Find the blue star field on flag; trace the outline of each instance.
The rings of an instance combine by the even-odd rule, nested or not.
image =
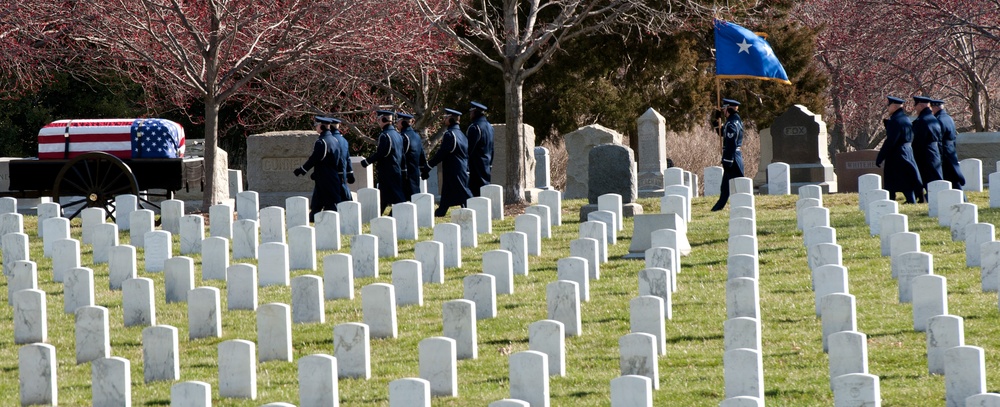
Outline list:
[[[745,28],[733,23],[720,20],[714,20],[714,31],[716,54],[716,76],[722,78],[745,78],[778,81],[787,84],[791,84],[783,67],[766,40]]]
[[[132,158],[178,158],[183,150],[184,138],[182,131],[175,123],[160,119],[137,119],[131,127],[132,145]]]

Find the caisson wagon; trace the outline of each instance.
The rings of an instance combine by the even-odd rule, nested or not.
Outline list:
[[[113,219],[115,215],[115,197],[124,194],[137,195],[140,206],[147,208],[158,207],[157,201],[172,199],[174,192],[192,187],[201,189],[204,179],[204,163],[202,157],[184,158],[185,138],[183,128],[175,122],[162,119],[89,119],[84,120],[60,120],[47,125],[38,132],[39,152],[37,157],[9,160],[10,187],[3,195],[22,198],[50,197],[61,205],[64,217],[74,218],[86,207],[101,207]]]

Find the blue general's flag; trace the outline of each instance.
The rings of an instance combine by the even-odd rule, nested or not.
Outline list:
[[[765,39],[746,29],[736,24],[720,20],[714,20],[714,30],[716,54],[716,76],[722,78],[746,78],[776,81],[787,84],[791,84],[783,67]]]

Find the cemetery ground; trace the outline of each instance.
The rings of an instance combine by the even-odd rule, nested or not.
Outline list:
[[[821,324],[814,311],[814,295],[801,232],[796,230],[795,195],[756,196],[765,398],[769,406],[832,405],[827,356],[822,350]],[[654,406],[715,406],[723,400],[723,323],[726,319],[725,283],[726,279],[728,210],[709,212],[714,196],[693,200],[693,221],[687,226],[692,255],[683,257],[677,292],[673,293],[673,318],[666,323],[666,355],[659,358],[660,389],[654,392]],[[857,297],[857,328],[868,336],[869,371],[879,377],[884,406],[944,405],[944,376],[927,374],[925,333],[913,331],[911,304],[898,304],[896,281],[890,277],[889,258],[880,256],[879,238],[870,236],[855,193],[823,196],[849,275],[849,292]],[[156,323],[177,327],[180,347],[180,381],[197,380],[211,384],[214,406],[255,406],[278,401],[298,404],[298,358],[316,353],[333,354],[333,325],[362,321],[360,288],[375,282],[390,283],[392,261],[413,258],[414,241],[401,241],[397,259],[380,258],[380,277],[355,279],[354,300],[325,301],[326,322],[292,325],[294,362],[269,361],[257,365],[257,400],[218,398],[217,344],[229,339],[257,340],[255,312],[226,310],[226,294],[222,294],[222,338],[188,340],[187,304],[164,302],[163,273],[145,272],[139,247],[138,276],[153,279],[156,289]],[[563,201],[563,224],[553,228],[553,237],[542,241],[542,256],[529,256],[530,275],[514,277],[514,294],[497,296],[498,318],[478,320],[478,359],[458,361],[458,397],[435,398],[434,406],[481,406],[509,397],[508,354],[528,349],[528,324],[546,318],[545,284],[556,280],[556,260],[569,256],[569,242],[578,237],[578,213],[585,200]],[[566,376],[550,378],[551,406],[609,406],[609,382],[620,375],[618,339],[629,332],[629,300],[637,296],[637,272],[645,267],[641,260],[625,260],[633,227],[629,217],[616,245],[609,245],[609,263],[601,264],[601,279],[590,282],[591,300],[582,304],[582,336],[566,338]],[[423,339],[442,335],[441,303],[463,297],[462,277],[482,271],[482,253],[499,248],[499,235],[513,230],[513,216],[494,223],[493,234],[479,235],[479,247],[462,250],[463,268],[445,269],[445,284],[424,284],[424,306],[398,307],[399,338],[371,340],[372,379],[339,379],[340,404],[347,406],[388,405],[388,382],[399,378],[419,377],[417,344]],[[978,268],[965,267],[964,242],[952,242],[949,230],[928,217],[925,205],[900,205],[900,212],[909,216],[909,230],[920,234],[922,249],[934,255],[934,273],[948,278],[949,313],[965,318],[965,343],[985,348],[988,392],[1000,390],[1000,315],[997,293],[982,293]],[[35,234],[37,218],[25,215],[24,226],[31,239],[30,258],[38,263],[39,289],[47,292],[48,342],[57,348],[59,405],[78,406],[91,405],[91,364],[75,364],[74,316],[63,312],[62,284],[52,282],[52,260],[43,257],[41,240]],[[90,245],[81,245],[82,266],[94,268],[95,304],[109,308],[111,355],[131,360],[132,398],[134,405],[170,405],[170,381],[143,383],[141,326],[123,328],[121,291],[109,291],[107,264],[92,264]],[[18,347],[13,341],[13,307],[0,305],[0,406],[18,405]],[[258,303],[292,303],[290,286],[260,287]],[[987,193],[972,193],[969,200],[979,206],[979,222],[1000,223],[1000,210],[989,209]],[[225,291],[225,282],[200,280],[200,255],[195,255],[196,286],[213,286]],[[659,199],[639,199],[647,213],[659,213]],[[333,252],[320,251],[317,271],[292,271],[292,277],[305,274],[322,275],[322,257]],[[6,303],[6,279],[0,281],[0,304]],[[73,220],[72,236],[79,239],[80,220]],[[431,229],[420,229],[420,240],[431,239]],[[344,235],[342,253],[349,253],[350,238]],[[120,235],[121,244],[128,244],[128,231]]]

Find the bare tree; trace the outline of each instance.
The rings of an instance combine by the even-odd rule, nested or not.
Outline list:
[[[358,65],[352,61],[369,61],[391,56],[376,51],[391,45],[405,48],[414,37],[408,35],[412,27],[392,25],[392,18],[407,5],[375,0],[342,1],[334,0],[279,0],[262,2],[253,0],[210,0],[191,2],[179,0],[94,0],[90,1],[44,1],[19,9],[19,22],[26,27],[37,26],[39,21],[56,21],[44,24],[59,30],[58,46],[49,46],[46,51],[72,56],[95,73],[110,69],[119,71],[144,87],[148,96],[183,107],[187,106],[192,98],[199,98],[204,105],[207,182],[203,203],[206,207],[219,202],[227,195],[227,186],[221,184],[226,168],[216,168],[220,106],[232,98],[257,96],[287,86],[274,80],[284,78],[281,72],[306,65],[338,66],[347,72]]]
[[[506,203],[519,203],[524,201],[526,164],[523,155],[526,145],[523,118],[523,99],[522,90],[526,79],[551,61],[554,54],[560,50],[560,44],[577,37],[598,31],[622,28],[623,32],[638,35],[654,35],[683,27],[687,17],[694,14],[711,12],[694,0],[649,1],[645,0],[478,0],[474,1],[446,0],[434,4],[427,0],[415,0],[434,25],[457,40],[461,46],[493,67],[502,71],[504,84],[506,137],[508,141],[506,174],[494,174],[494,181],[501,175]]]

